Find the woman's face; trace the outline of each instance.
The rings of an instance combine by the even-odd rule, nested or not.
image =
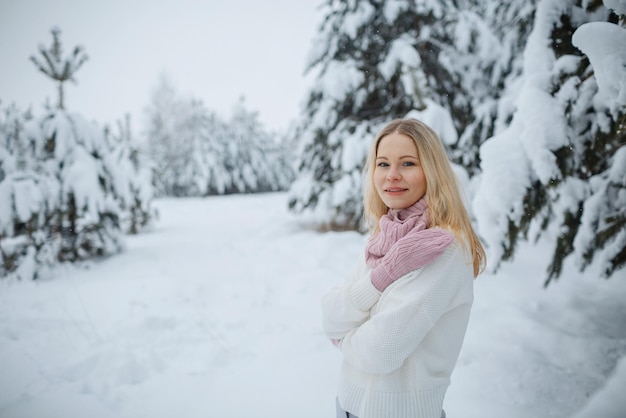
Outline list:
[[[379,143],[377,151],[374,173],[374,183],[377,193],[385,204],[392,209],[403,209],[409,207],[423,197],[426,191],[426,179],[418,155],[417,148],[411,138],[403,134],[393,133],[382,138]]]

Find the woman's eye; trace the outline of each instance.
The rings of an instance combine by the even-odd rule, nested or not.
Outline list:
[[[414,166],[417,165],[413,162],[409,161],[405,161],[403,164],[403,166]]]
[[[376,165],[379,167],[388,167],[389,165],[388,163],[384,162],[380,162]]]

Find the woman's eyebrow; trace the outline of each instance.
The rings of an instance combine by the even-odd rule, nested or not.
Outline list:
[[[408,155],[404,155],[406,156],[401,156],[397,158],[400,160],[409,158],[412,159],[419,160],[419,158],[418,156]],[[376,157],[376,160],[382,159],[384,160],[388,160],[388,157],[384,156],[378,156],[380,157]]]

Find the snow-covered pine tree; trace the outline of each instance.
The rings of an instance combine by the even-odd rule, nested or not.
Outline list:
[[[132,163],[129,147],[115,154],[102,128],[78,115],[65,112],[61,89],[58,109],[48,109],[44,116],[35,118],[11,108],[1,112],[0,123],[0,252],[2,256],[0,275],[27,279],[38,278],[42,270],[60,261],[73,261],[115,253],[121,249],[123,236],[120,226],[124,205],[141,195],[143,209],[151,197],[147,188],[135,188],[139,171],[128,172],[119,168]],[[64,64],[60,58],[61,48],[58,32],[53,31],[54,43],[48,55],[44,54],[51,71],[45,73],[59,83],[71,78],[82,61],[82,49],[78,49]]]
[[[42,230],[47,219],[45,208],[54,201],[55,179],[45,177],[38,173],[33,149],[25,132],[25,126],[31,116],[18,110],[14,105],[0,111],[0,278],[11,274],[19,278],[30,279],[36,277],[38,267],[42,265],[48,266],[54,263],[53,250],[54,244],[47,240]]]
[[[157,85],[152,94],[150,102],[146,110],[148,127],[146,132],[148,152],[153,163],[155,184],[157,195],[179,196],[201,195],[201,191],[192,180],[202,177],[195,173],[196,167],[194,163],[194,142],[198,142],[198,122],[202,116],[194,112],[199,109],[192,101],[182,99],[172,84],[165,76],[161,76]],[[192,182],[188,182],[190,175]]]
[[[156,217],[156,212],[152,207],[152,199],[154,195],[154,188],[152,182],[152,169],[143,151],[136,142],[131,130],[130,121],[130,115],[126,114],[124,120],[118,120],[116,125],[117,131],[111,132],[108,126],[105,130],[105,135],[111,145],[111,156],[115,169],[113,174],[115,193],[122,209],[122,215],[120,221],[122,229],[125,233],[136,234],[143,228],[149,225]]]
[[[202,183],[200,186],[201,195],[217,195],[234,193],[233,186],[233,173],[229,169],[233,162],[227,160],[231,154],[229,148],[228,142],[229,138],[229,129],[227,125],[216,113],[204,108],[199,126],[199,136],[204,139],[199,143],[200,147],[195,153],[194,157],[197,161],[198,166],[202,168],[203,172]]]
[[[605,277],[624,267],[626,255],[626,192],[626,166],[625,135],[626,87],[623,82],[626,78],[626,37],[624,27],[616,24],[618,19],[599,1],[585,2],[585,7],[574,1],[541,0],[537,7],[533,29],[524,50],[523,73],[515,89],[510,89],[499,101],[515,107],[510,123],[482,146],[480,152],[482,173],[479,188],[473,204],[481,235],[487,241],[492,268],[497,268],[500,262],[513,256],[518,238],[542,236],[552,243],[554,250],[546,284],[561,273],[564,260],[573,253],[581,271],[596,259]],[[598,34],[580,34],[579,43],[591,59],[597,53],[597,67],[572,44],[572,34],[589,21],[608,25],[609,30]],[[608,99],[603,94],[599,72],[603,72],[607,62],[614,62],[614,70],[608,78],[615,87]]]
[[[119,191],[115,186],[124,180],[116,180],[116,165],[110,153],[111,149],[101,128],[77,114],[70,114],[63,110],[57,110],[49,114],[31,121],[28,127],[28,134],[40,162],[39,170],[44,175],[58,180],[56,200],[46,224],[50,237],[59,237],[61,241],[57,256],[60,261],[76,261],[98,256],[113,254],[121,250],[123,242],[120,224],[121,210]]]
[[[52,28],[53,42],[49,50],[40,45],[39,51],[46,61],[40,63],[34,55],[31,59],[38,69],[58,83],[59,87],[58,109],[29,123],[27,134],[36,156],[36,168],[39,173],[54,179],[58,182],[57,199],[51,207],[46,207],[47,216],[45,227],[49,230],[46,236],[52,239],[61,238],[57,258],[61,261],[76,261],[99,255],[110,254],[121,250],[120,206],[115,187],[115,167],[110,157],[110,149],[103,131],[77,114],[69,114],[64,110],[63,83],[68,80],[74,81],[74,74],[88,58],[82,47],[77,46],[69,57],[63,59],[59,28]]]
[[[300,139],[299,161],[297,178],[290,191],[289,208],[296,212],[310,212],[319,227],[334,229],[359,229],[362,220],[361,195],[361,173],[370,139],[384,122],[393,115],[403,115],[413,108],[412,90],[422,91],[412,74],[420,64],[420,57],[412,46],[418,26],[411,17],[407,2],[397,4],[397,8],[385,7],[391,2],[372,2],[365,0],[330,0],[325,3],[325,17],[308,59],[307,71],[317,71],[317,79],[309,95],[302,120],[293,133]],[[404,25],[393,26],[396,20],[407,20]],[[397,53],[389,53],[395,40]],[[387,54],[392,55],[389,61],[384,60]]]
[[[536,0],[525,1],[509,0],[493,2],[478,0],[456,1],[457,8],[454,23],[446,26],[448,30],[447,41],[452,52],[446,57],[450,62],[451,69],[460,86],[456,92],[451,92],[450,96],[457,101],[460,95],[467,104],[465,113],[452,109],[460,135],[458,143],[449,145],[450,157],[456,162],[466,168],[472,176],[479,173],[479,147],[488,138],[509,124],[514,108],[504,100],[500,100],[508,89],[515,89],[523,68],[523,50],[533,26]]]
[[[245,101],[242,97],[239,102],[235,105],[228,126],[228,144],[231,151],[229,160],[224,163],[229,165],[225,167],[233,176],[233,190],[240,192],[266,192],[284,190],[289,187],[294,175],[291,164],[287,159],[287,153],[270,135],[263,126],[258,117],[258,112],[248,110],[245,106]]]
[[[290,190],[289,207],[296,212],[311,212],[316,223],[329,228],[359,228],[362,216],[361,192],[361,172],[371,139],[383,124],[395,117],[404,117],[410,110],[418,110],[422,116],[429,106],[449,113],[455,129],[437,131],[449,148],[451,158],[467,167],[472,175],[478,165],[478,145],[492,133],[499,110],[494,100],[509,73],[514,70],[515,48],[504,49],[498,35],[481,15],[491,13],[494,19],[503,17],[510,20],[526,18],[530,11],[511,0],[501,7],[485,5],[480,1],[342,0],[330,0],[325,3],[325,17],[309,58],[308,71],[315,71],[318,78],[309,95],[303,117],[294,132],[301,144],[298,177]],[[522,32],[524,24],[512,27]],[[500,21],[500,31],[504,32],[504,22]]]
[[[110,173],[114,173],[115,167],[109,156],[109,149],[101,130],[78,115],[71,115],[59,108],[42,117],[31,119],[21,117],[15,112],[5,112],[6,117],[0,124],[0,164],[2,175],[0,179],[0,244],[3,260],[1,276],[11,275],[24,279],[37,278],[41,270],[61,261],[74,261],[96,256],[111,254],[121,249],[122,239],[119,224],[120,209]]]

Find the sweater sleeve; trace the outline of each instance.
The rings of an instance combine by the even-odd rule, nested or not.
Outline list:
[[[472,302],[473,269],[467,261],[460,246],[453,244],[431,264],[411,272],[389,287],[380,301],[377,312],[347,333],[343,338],[341,347],[346,361],[365,372],[381,374],[389,373],[400,367],[407,358],[417,347],[441,316],[448,311],[463,303]]]
[[[322,302],[322,321],[324,331],[329,338],[337,340],[341,339],[350,331],[356,328],[365,322],[370,317],[370,310],[380,297],[380,293],[372,284],[368,272],[369,269],[363,260],[344,284],[334,288],[323,297]]]

